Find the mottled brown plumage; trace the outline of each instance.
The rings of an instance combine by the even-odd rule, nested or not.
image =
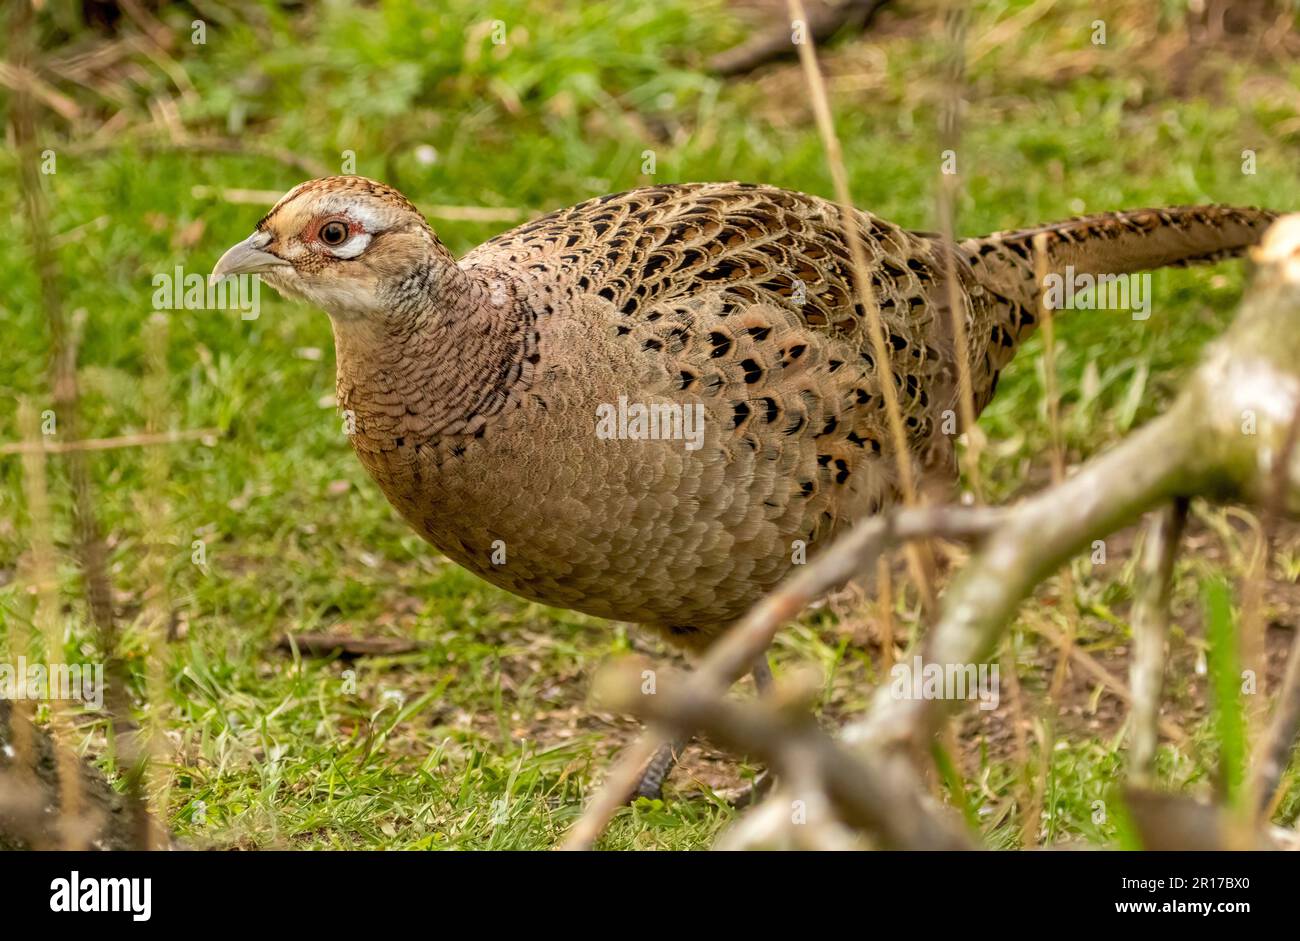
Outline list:
[[[656,186],[598,198],[545,216],[486,242],[456,262],[404,196],[381,184],[354,176],[310,181],[290,192],[218,266],[218,273],[259,270],[274,288],[316,302],[331,314],[337,346],[339,403],[349,417],[355,451],[387,497],[413,528],[458,564],[524,598],[654,627],[680,645],[701,647],[788,574],[799,542],[811,557],[847,524],[899,499],[880,383],[837,209],[823,199],[765,186],[725,183]],[[1031,238],[1046,232],[1052,269],[1118,273],[1233,254],[1255,241],[1272,214],[1246,209],[1191,207],[1110,214],[959,242],[955,262],[978,407],[991,397],[999,373],[1036,322]],[[947,311],[942,242],[859,211],[854,218],[867,252],[910,446],[917,465],[952,465],[950,414],[957,412],[957,362]],[[625,402],[703,410],[703,442],[598,437],[598,413]],[[325,223],[346,225],[347,241],[327,245]]]

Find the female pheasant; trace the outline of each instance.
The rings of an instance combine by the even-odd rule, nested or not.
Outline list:
[[[382,183],[352,176],[311,180],[294,188],[216,266],[213,277],[255,272],[281,293],[313,302],[330,314],[336,343],[338,401],[348,417],[352,446],[390,502],[418,533],[456,562],[488,581],[528,599],[656,628],[677,645],[702,648],[789,573],[801,544],[810,557],[853,520],[878,511],[899,497],[880,384],[838,208],[816,197],[767,186],[733,183],[661,185],[601,197],[541,218],[487,241],[457,262],[408,199]],[[1201,206],[1106,214],[959,242],[954,260],[977,410],[989,402],[1001,370],[1035,324],[1036,291],[1030,242],[1045,233],[1051,270],[1115,274],[1234,255],[1256,241],[1273,216],[1262,210]],[[858,211],[852,218],[865,246],[913,461],[920,468],[951,463],[958,385],[942,241]]]

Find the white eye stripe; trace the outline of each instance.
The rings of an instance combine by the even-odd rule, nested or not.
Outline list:
[[[355,235],[339,246],[326,246],[326,250],[336,257],[343,259],[351,259],[360,255],[369,244],[372,238],[372,234],[363,232]]]
[[[361,224],[364,229],[373,232],[383,227],[383,218],[368,206],[353,203],[345,206],[345,214]]]

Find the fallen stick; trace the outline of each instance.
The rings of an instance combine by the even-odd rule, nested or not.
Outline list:
[[[36,442],[12,442],[0,444],[0,455],[22,454],[35,452],[44,453],[64,453],[109,450],[113,449],[170,444],[215,437],[221,433],[217,428],[202,428],[159,433],[144,433],[110,438],[84,439],[69,441],[50,441],[43,439]]]
[[[792,37],[792,23],[784,23],[739,45],[714,56],[710,62],[710,69],[718,75],[732,77],[748,73],[770,62],[793,58],[797,55],[797,48]],[[842,29],[852,24],[859,30],[865,30],[871,25],[877,12],[887,4],[890,0],[841,0],[836,4],[816,8],[805,20],[805,28],[812,41],[820,44],[826,42]]]
[[[323,633],[303,633],[299,634],[284,634],[276,643],[276,649],[284,651],[299,651],[305,656],[318,658],[338,655],[344,658],[354,658],[364,656],[394,656],[418,651],[425,646],[417,642],[400,638],[364,637]]]

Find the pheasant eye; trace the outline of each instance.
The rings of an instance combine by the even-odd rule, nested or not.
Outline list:
[[[340,246],[348,237],[348,227],[340,221],[331,221],[324,224],[319,231],[319,239],[328,246]]]

